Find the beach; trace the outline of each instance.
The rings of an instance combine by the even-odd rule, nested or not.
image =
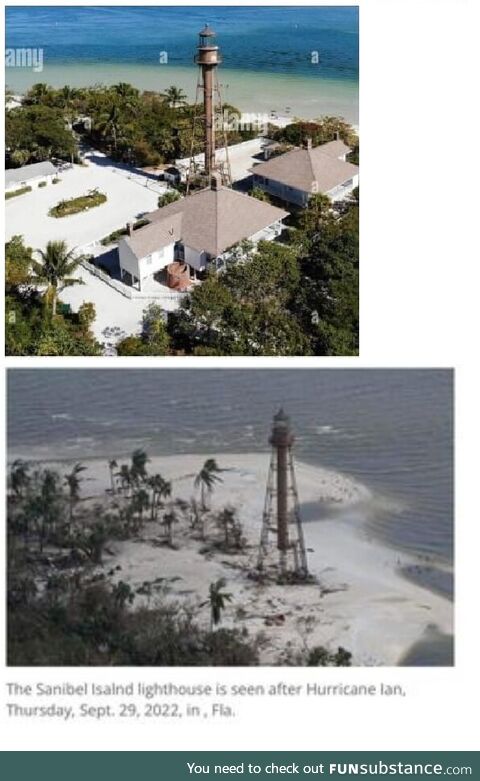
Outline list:
[[[224,473],[211,498],[212,513],[228,505],[237,508],[247,542],[246,551],[236,554],[215,551],[195,540],[180,521],[174,528],[174,549],[161,544],[162,528],[158,522],[147,522],[137,538],[122,542],[109,543],[103,569],[114,572],[113,579],[122,580],[136,590],[147,582],[155,584],[153,594],[148,597],[137,595],[133,608],[147,603],[154,607],[156,587],[160,596],[193,610],[197,621],[207,627],[209,622],[208,593],[209,584],[223,577],[232,599],[224,611],[221,626],[248,630],[250,638],[260,635],[260,663],[266,665],[285,664],[305,647],[323,646],[334,652],[341,646],[352,653],[354,666],[387,666],[401,664],[412,648],[452,634],[452,604],[450,600],[405,578],[401,569],[411,566],[422,567],[422,558],[387,547],[368,534],[360,519],[367,514],[372,495],[361,483],[339,472],[297,462],[296,471],[302,506],[308,507],[304,530],[310,572],[317,582],[299,585],[260,584],[249,577],[256,561],[269,457],[268,453],[222,454],[216,457]],[[188,501],[194,494],[193,480],[208,455],[152,456],[148,468],[149,475],[159,473],[172,482],[172,497]],[[111,482],[107,460],[95,459],[82,461],[88,468],[82,488],[84,510],[105,500]],[[63,473],[68,469],[68,462],[48,464]]]
[[[244,113],[269,116],[273,112],[282,117],[312,119],[327,116],[341,116],[351,124],[358,125],[358,82],[299,75],[230,70],[222,68],[219,74],[223,102],[233,105]],[[195,101],[197,75],[195,66],[156,65],[121,63],[112,64],[99,62],[75,64],[45,64],[43,72],[37,73],[25,68],[6,68],[6,84],[14,93],[23,94],[35,83],[42,82],[59,89],[66,84],[73,87],[86,87],[100,84],[111,85],[126,81],[139,89],[162,92],[173,84],[184,91],[190,103]]]

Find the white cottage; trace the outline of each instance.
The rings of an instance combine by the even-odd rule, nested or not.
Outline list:
[[[267,161],[259,164],[250,169],[253,175],[253,184],[273,196],[300,207],[306,207],[311,196],[319,193],[327,195],[333,202],[343,199],[358,186],[359,170],[357,166],[346,161],[346,156],[351,150],[342,140],[336,140],[313,148],[310,141],[306,148],[299,148],[271,158]]]
[[[129,234],[119,241],[119,259],[122,279],[140,289],[147,279],[168,266],[174,261],[181,261],[188,265],[191,277],[211,264],[215,267],[221,266],[230,249],[244,240],[250,240],[254,245],[261,240],[272,240],[283,231],[282,220],[289,214],[283,210],[221,185],[214,179],[210,188],[199,191],[148,214],[149,224],[134,231],[130,229]]]
[[[37,187],[41,183],[50,183],[57,174],[57,168],[49,161],[45,161],[28,165],[13,169],[7,169],[5,172],[5,191],[8,192],[26,187]]]

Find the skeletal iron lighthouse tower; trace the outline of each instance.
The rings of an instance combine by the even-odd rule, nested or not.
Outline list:
[[[294,440],[288,417],[281,408],[274,417],[272,431],[269,441],[272,446],[272,453],[267,484],[257,568],[263,570],[270,552],[270,541],[272,534],[276,542],[280,575],[284,577],[290,574],[302,578],[308,577],[308,569],[305,545],[301,520],[292,451]]]
[[[208,186],[211,182],[212,176],[216,173],[220,174],[222,184],[231,185],[231,176],[220,89],[218,81],[217,68],[222,61],[219,48],[215,41],[216,34],[207,24],[199,34],[199,42],[194,60],[199,67],[196,96],[193,119],[191,153],[189,171],[187,182],[187,191],[194,179]],[[216,161],[216,131],[215,124],[217,116],[219,119],[225,153],[222,162]],[[198,165],[196,143],[200,132],[203,137],[204,163],[203,167]]]

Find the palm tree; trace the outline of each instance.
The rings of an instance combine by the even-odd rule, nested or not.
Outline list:
[[[45,83],[35,83],[27,93],[27,98],[29,102],[36,104],[42,103],[46,98],[52,95],[52,88]]]
[[[105,138],[111,138],[114,150],[117,151],[118,140],[120,129],[120,112],[119,107],[115,104],[113,104],[108,112],[104,114],[100,117],[97,129]]]
[[[30,481],[29,472],[29,464],[21,459],[16,459],[12,464],[10,471],[10,486],[16,498],[21,499],[26,488],[27,488]]]
[[[74,507],[79,500],[81,479],[79,476],[81,472],[85,471],[88,468],[77,462],[74,466],[71,472],[64,475],[65,479],[65,483],[69,491],[69,520],[71,525],[73,519],[73,515]]]
[[[148,493],[144,489],[140,489],[133,494],[131,505],[133,513],[138,516],[139,526],[141,526],[143,521],[143,514],[144,510],[148,509],[150,503]]]
[[[78,90],[72,87],[66,85],[57,91],[55,102],[63,111],[71,126],[76,112],[76,102],[78,98]]]
[[[210,584],[209,591],[209,596],[207,601],[201,605],[209,604],[210,608],[211,630],[220,623],[222,611],[226,608],[226,603],[231,602],[232,598],[232,594],[223,591],[226,585],[226,579],[222,578]]]
[[[44,542],[48,531],[52,530],[58,517],[59,507],[59,500],[61,497],[61,492],[59,484],[59,475],[51,470],[47,469],[39,476],[41,480],[40,492],[32,496],[29,511],[30,517],[34,518],[36,522],[38,535],[40,552],[43,552]]]
[[[28,547],[30,533],[30,529],[38,523],[38,499],[28,493],[22,508],[21,518],[23,530],[24,544],[26,550]]]
[[[83,283],[80,278],[73,276],[83,259],[83,256],[76,256],[74,250],[68,250],[67,243],[63,240],[48,241],[45,251],[38,250],[42,262],[32,260],[32,266],[35,282],[48,285],[45,296],[46,300],[51,302],[52,316],[55,316],[58,295],[64,288]]]
[[[135,107],[137,103],[139,94],[139,90],[132,86],[130,83],[120,82],[111,88],[114,94],[119,97],[122,101],[125,107],[131,109]]]
[[[201,504],[204,511],[207,509],[206,500],[206,495],[212,495],[215,483],[222,482],[222,478],[218,476],[223,470],[218,467],[215,459],[209,458],[205,462],[202,468],[195,478],[194,483],[196,489],[200,486],[201,494]]]
[[[110,475],[111,486],[111,490],[112,494],[115,494],[115,479],[114,470],[117,469],[118,465],[117,460],[113,459],[108,462],[108,463]]]
[[[127,464],[122,464],[119,471],[117,475],[120,481],[121,490],[126,491],[128,496],[132,483],[131,470]]]
[[[227,506],[218,514],[217,519],[218,526],[223,530],[225,546],[228,550],[230,546],[231,537],[234,533],[236,525],[236,512],[235,508]]]
[[[90,534],[88,538],[89,553],[93,563],[101,565],[102,563],[102,558],[104,547],[108,539],[107,529],[102,519],[99,519],[93,526]]]
[[[178,522],[177,516],[174,510],[170,510],[172,511],[165,513],[163,517],[162,524],[165,528],[168,545],[173,545],[173,525]]]
[[[148,484],[152,489],[151,512],[151,521],[155,520],[157,516],[157,510],[162,498],[167,498],[171,496],[171,482],[165,480],[161,475],[157,474],[148,479]]]
[[[144,450],[140,449],[136,449],[132,454],[131,459],[131,470],[130,470],[132,482],[137,485],[141,482],[145,482],[147,475],[146,465],[150,460]]]
[[[175,108],[180,105],[186,103],[186,95],[181,88],[177,88],[176,86],[171,86],[164,92],[163,96],[167,101],[171,108]]]

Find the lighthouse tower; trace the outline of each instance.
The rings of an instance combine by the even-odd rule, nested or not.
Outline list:
[[[195,60],[201,71],[202,76],[204,116],[204,125],[205,129],[204,138],[205,172],[209,178],[215,168],[215,128],[214,105],[214,81],[217,85],[216,68],[223,61],[218,46],[215,42],[215,33],[207,24],[199,34],[199,43]]]
[[[292,450],[294,438],[288,417],[281,408],[274,417],[272,430],[269,440],[272,450],[264,507],[261,536],[257,566],[260,571],[264,569],[271,552],[271,539],[274,539],[278,553],[278,565],[281,577],[292,575],[298,578],[306,578],[308,574],[307,558],[300,513]]]
[[[217,67],[222,61],[221,53],[216,42],[216,33],[207,25],[199,32],[199,42],[194,60],[199,69],[196,97],[193,120],[191,154],[187,186],[187,191],[195,179],[208,186],[212,183],[212,179],[220,180],[225,185],[231,185],[231,174],[228,156],[228,149],[225,129],[223,121],[223,114],[220,89],[218,81]],[[217,118],[220,123],[220,131],[223,137],[224,154],[221,162],[216,161],[216,131],[215,124]],[[203,138],[203,166],[199,166],[196,145],[201,129]]]

